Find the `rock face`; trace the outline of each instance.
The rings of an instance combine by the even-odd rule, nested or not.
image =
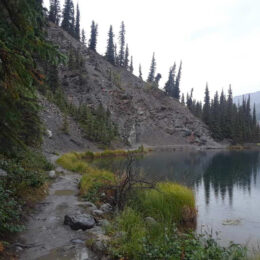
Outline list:
[[[79,52],[79,56],[83,58],[81,69],[69,70],[66,65],[59,66],[59,76],[62,88],[69,101],[78,106],[83,103],[87,104],[90,107],[97,108],[100,103],[106,108],[110,110],[112,119],[118,126],[119,133],[121,138],[124,142],[134,146],[140,144],[152,146],[186,145],[215,146],[219,145],[210,137],[209,129],[198,118],[194,117],[186,107],[174,99],[168,96],[161,90],[152,87],[129,72],[122,68],[116,67],[107,62],[102,56],[88,49],[60,28],[50,23],[48,30],[49,39],[60,47],[61,52],[68,54],[71,48]]]
[[[83,215],[78,215],[70,216],[66,215],[64,218],[64,223],[65,225],[69,225],[73,230],[77,230],[81,229],[85,231],[87,229],[89,229],[95,226],[95,220],[91,215],[87,214],[81,214]]]

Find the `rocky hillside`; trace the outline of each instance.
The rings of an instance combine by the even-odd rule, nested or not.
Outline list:
[[[215,146],[219,145],[211,138],[207,127],[198,119],[191,114],[187,108],[172,98],[165,95],[163,91],[152,87],[129,72],[122,68],[116,67],[107,62],[102,56],[91,51],[60,28],[52,24],[48,29],[48,36],[51,41],[60,47],[61,52],[67,55],[73,51],[78,53],[82,63],[80,69],[68,69],[68,65],[61,65],[59,68],[59,76],[62,88],[68,100],[75,105],[86,104],[90,107],[96,108],[101,103],[104,107],[110,109],[112,121],[117,124],[122,143],[126,143],[132,146],[139,144],[144,144],[149,146],[184,145]],[[46,128],[52,128],[53,123],[58,130],[58,109],[45,101],[45,106],[43,114],[43,118],[46,123]],[[80,130],[75,131],[75,126],[70,133],[70,137],[65,137],[72,143],[78,143],[83,148],[89,146],[79,136]],[[66,141],[62,138],[57,136],[55,129],[50,129],[53,133],[53,138],[57,150]],[[51,146],[52,141],[47,141]]]

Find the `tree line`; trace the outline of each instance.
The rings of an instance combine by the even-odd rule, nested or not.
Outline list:
[[[74,5],[73,0],[66,0],[62,12],[61,11],[59,0],[51,0],[50,3],[49,14],[48,16],[50,21],[60,26],[71,35],[75,38],[79,40],[85,45],[87,45],[86,40],[86,34],[84,29],[80,30],[80,11],[77,3],[76,16],[74,10]],[[115,41],[115,35],[113,31],[113,27],[111,24],[108,33],[108,37],[105,55],[106,60],[115,66],[124,68],[132,73],[134,72],[133,59],[133,55],[130,56],[129,47],[126,41],[126,30],[124,22],[121,22],[118,40],[118,46]],[[180,100],[180,86],[182,63],[180,63],[178,73],[176,73],[177,68],[175,62],[172,68],[170,68],[169,77],[167,82],[164,88],[167,95]],[[156,67],[155,52],[153,54],[148,77],[146,81],[150,86],[158,88],[159,86],[159,82],[162,77],[161,73],[156,73]],[[92,20],[90,36],[88,44],[89,49],[95,52],[97,51],[98,25],[95,21]],[[139,63],[139,78],[143,81],[142,67]]]
[[[250,96],[246,97],[248,98],[243,97],[242,104],[234,104],[233,99],[232,89],[230,85],[229,87],[227,96],[223,90],[222,90],[220,94],[216,91],[213,98],[210,98],[210,94],[208,84],[206,84],[204,100],[204,103],[197,101],[193,98],[193,88],[190,93],[191,94],[187,94],[186,100],[186,104],[190,111],[196,116],[202,120],[208,126],[212,133],[213,138],[220,141],[226,139],[232,140],[234,143],[245,142],[257,142],[259,139],[259,125],[256,119],[256,115],[255,104],[252,112],[251,110],[250,101]],[[182,96],[182,103],[184,103],[184,96]]]

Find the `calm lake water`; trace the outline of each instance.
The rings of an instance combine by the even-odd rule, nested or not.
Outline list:
[[[180,152],[169,152],[151,153],[136,161],[136,168],[144,173],[148,178],[160,180],[167,180],[176,182],[187,185],[193,189],[196,197],[196,203],[198,211],[197,228],[197,232],[206,231],[215,233],[217,231],[221,231],[218,236],[221,240],[220,243],[224,245],[231,240],[237,243],[248,244],[254,246],[260,242],[260,155],[259,151],[182,151]],[[111,161],[110,159],[109,163],[110,167],[115,168],[124,163],[117,160]],[[227,219],[235,220],[239,220],[239,225],[223,225]],[[104,163],[99,162],[100,165]]]

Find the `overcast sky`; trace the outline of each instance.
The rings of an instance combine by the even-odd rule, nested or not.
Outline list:
[[[162,74],[161,86],[163,86],[168,76],[169,69],[175,61],[179,64],[181,59],[183,63],[183,71],[181,85],[181,91],[185,93],[194,87],[194,96],[198,99],[203,99],[205,86],[207,81],[211,93],[222,89],[227,90],[229,84],[232,85],[234,95],[238,95],[251,92],[260,91],[260,0],[141,0],[74,0],[75,5],[78,1],[81,12],[81,27],[85,29],[89,40],[91,20],[95,20],[99,26],[98,44],[97,48],[99,53],[104,54],[106,46],[108,29],[112,23],[117,40],[121,21],[125,21],[126,29],[126,40],[129,45],[130,53],[134,59],[134,72],[137,76],[139,63],[142,65],[144,78],[146,78],[154,51],[157,63],[157,71]],[[50,1],[44,0],[46,6],[48,7]],[[62,7],[65,1],[61,0]]]

